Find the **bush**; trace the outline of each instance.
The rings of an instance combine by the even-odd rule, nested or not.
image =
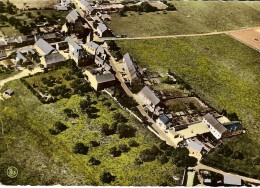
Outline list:
[[[92,156],[89,160],[89,163],[92,165],[96,165],[94,166],[101,164],[101,162],[93,157]]]
[[[132,147],[138,147],[139,145],[139,143],[134,140],[129,140],[129,146]]]
[[[106,136],[112,135],[116,133],[117,127],[117,123],[113,123],[110,127],[108,124],[103,124],[101,128],[101,133]]]
[[[129,150],[130,152],[130,147],[129,147],[125,144],[120,144],[119,146],[119,150],[124,153],[128,152]]]
[[[110,172],[102,172],[102,174],[100,176],[100,180],[104,183],[112,183],[110,182],[115,181],[116,176],[112,176]]]
[[[68,128],[66,125],[59,121],[54,124],[54,128],[53,129],[49,129],[49,131],[52,135],[56,135],[64,131]]]
[[[239,151],[235,151],[231,156],[231,158],[236,159],[243,160],[244,159],[244,155]]]
[[[110,148],[110,155],[111,153],[113,157],[117,157],[121,155],[121,151],[116,148],[118,147],[114,147]]]
[[[136,158],[134,162],[135,165],[139,165],[143,164],[143,162],[140,158]]]
[[[126,123],[127,121],[127,120],[122,114],[118,113],[117,113],[113,115],[114,120],[115,120],[120,123]]]
[[[90,143],[89,143],[91,147],[96,147],[100,146],[100,143],[96,141],[90,141]]]
[[[79,154],[86,155],[88,153],[88,149],[90,149],[82,143],[78,143],[74,146],[73,151],[74,153]]]
[[[218,153],[224,156],[225,157],[230,157],[233,153],[232,149],[228,146],[227,145],[223,145],[219,147]]]
[[[166,155],[162,155],[158,157],[158,161],[159,160],[161,164],[164,164],[168,162],[169,160],[169,159]]]
[[[150,148],[147,148],[141,151],[140,152],[139,157],[140,155],[140,159],[144,162],[150,162],[155,160],[158,155],[162,154],[162,152],[157,148],[158,147],[154,145]]]
[[[119,136],[119,138],[127,138],[134,137],[135,135],[136,129],[133,127],[129,125],[125,124],[119,124],[117,129]]]

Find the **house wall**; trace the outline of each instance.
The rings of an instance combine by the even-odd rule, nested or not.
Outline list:
[[[202,158],[202,154],[196,150],[195,151],[192,147],[188,147],[190,157],[191,156],[193,156],[197,158],[197,159],[201,159]]]
[[[90,83],[91,87],[93,87],[97,92],[98,88],[98,84],[95,76],[87,70],[85,72],[86,77],[87,75],[88,80]]]
[[[208,126],[209,130],[215,138],[219,140],[220,138],[221,140],[222,134],[220,134],[209,122],[208,124],[208,120],[207,122],[204,118],[203,120],[203,124],[204,123]]]
[[[167,129],[166,125],[158,118],[156,121],[156,124],[164,129],[165,132]]]

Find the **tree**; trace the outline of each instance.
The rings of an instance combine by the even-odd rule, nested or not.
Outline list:
[[[100,146],[100,143],[96,141],[90,141],[90,143],[88,143],[92,146],[90,147],[96,147]]]
[[[232,149],[228,146],[227,145],[223,145],[219,147],[218,153],[224,156],[225,157],[230,157],[233,153]]]
[[[119,150],[124,153],[125,153],[131,150],[130,149],[126,144],[120,144],[119,146]]]
[[[138,144],[135,140],[129,140],[129,146],[132,147],[138,147],[139,146],[139,142]]]
[[[168,162],[169,160],[169,159],[166,155],[162,155],[158,157],[159,160],[161,164],[164,164]]]
[[[140,158],[136,158],[134,162],[134,164],[139,166],[139,165],[143,164],[143,162]]]
[[[101,164],[101,162],[93,157],[92,156],[89,160],[89,163],[92,165],[97,165]]]
[[[102,174],[100,176],[100,180],[104,183],[112,183],[110,182],[115,181],[116,176],[111,175],[111,173],[109,172],[102,172]]]
[[[113,157],[117,157],[121,155],[121,151],[116,148],[118,147],[113,146],[115,147],[110,148],[110,155],[111,153]]]
[[[260,156],[256,156],[258,157],[253,158],[253,164],[256,165],[260,165]]]
[[[126,123],[127,121],[127,120],[121,113],[117,113],[113,115],[114,120],[115,120],[120,123]]]
[[[154,145],[150,148],[147,148],[141,151],[140,152],[139,157],[140,155],[140,159],[144,162],[150,162],[155,160],[157,156],[162,154],[162,153],[158,148],[158,147]]]
[[[88,153],[88,149],[90,149],[82,143],[77,143],[73,148],[73,152],[77,154],[87,155],[86,154]]]
[[[119,138],[127,138],[134,137],[135,135],[136,129],[130,125],[126,124],[119,124],[117,129],[119,136]]]
[[[52,135],[56,135],[64,131],[68,128],[66,125],[59,121],[54,124],[54,128],[53,129],[49,129],[49,131]]]
[[[115,51],[113,50],[118,50],[118,46],[116,45],[115,41],[111,40],[109,41],[107,41],[107,46],[108,44],[109,50]]]
[[[244,155],[240,152],[242,151],[235,151],[231,156],[231,158],[236,159],[243,160],[244,159]]]
[[[89,96],[86,97],[86,98],[80,101],[80,107],[83,113],[84,112],[88,112],[88,108],[89,109],[91,105],[91,101]]]

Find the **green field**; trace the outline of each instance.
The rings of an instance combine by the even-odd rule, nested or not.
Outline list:
[[[241,171],[246,173],[251,176],[259,178],[260,170],[260,166],[252,164],[255,157],[260,156],[260,152],[259,148],[260,142],[259,136],[260,132],[260,87],[260,53],[232,39],[225,35],[218,35],[216,36],[194,37],[184,37],[176,39],[164,39],[136,40],[118,41],[117,43],[123,53],[128,52],[134,57],[141,66],[152,70],[156,70],[161,73],[165,73],[169,70],[175,73],[189,83],[195,91],[204,100],[219,111],[226,109],[229,113],[236,112],[247,130],[247,134],[232,140],[229,144],[234,151],[241,151],[246,158],[242,160],[225,159],[220,161],[220,156],[213,152],[209,157],[215,160],[216,165],[220,166],[230,171]]]
[[[117,14],[112,14],[112,19],[110,27],[116,34],[124,34],[130,37],[139,36],[173,35],[178,34],[207,33],[207,32],[222,31],[242,28],[245,27],[250,27],[259,26],[260,8],[260,2],[183,2],[173,2],[178,11],[167,11],[167,15],[162,12],[146,13],[142,13],[142,15],[133,12],[127,13],[127,17],[121,17]]]
[[[134,163],[135,159],[139,157],[139,152],[144,149],[150,147],[156,143],[160,144],[160,140],[133,118],[129,118],[129,114],[125,112],[112,100],[106,95],[101,94],[98,98],[93,92],[86,94],[91,98],[92,106],[99,110],[97,113],[99,117],[90,119],[86,114],[82,113],[79,104],[83,97],[74,94],[70,99],[62,99],[55,103],[49,104],[42,104],[38,100],[18,79],[5,85],[3,89],[11,88],[16,92],[12,98],[4,101],[0,101],[0,107],[1,111],[0,116],[0,182],[4,184],[13,185],[50,185],[54,184],[71,185],[140,185],[160,185],[164,183],[174,186],[181,183],[178,181],[174,181],[172,175],[181,175],[183,168],[176,168],[171,160],[167,163],[161,165],[158,159],[138,165]],[[120,139],[118,134],[107,136],[102,136],[100,130],[102,124],[107,123],[109,124],[115,121],[113,117],[114,113],[122,113],[128,120],[127,124],[134,126],[137,130],[136,134],[134,138],[127,138]],[[123,144],[127,144],[132,139],[141,144],[137,147],[131,147],[130,151],[126,153],[122,153],[120,157],[113,157],[109,152],[109,148]],[[86,155],[73,154],[72,149],[76,143],[81,142],[89,147],[89,142],[94,140],[100,143],[99,147],[91,147]],[[49,130],[57,120],[62,122],[69,128],[56,136],[50,134]],[[116,177],[115,181],[110,184],[105,184],[100,181],[100,174],[104,171],[109,172]],[[19,171],[18,177],[12,179],[6,176],[6,172],[8,166],[15,166]],[[80,116],[77,118],[68,118],[63,111],[65,108],[70,108]],[[93,166],[88,163],[91,156],[101,161],[101,165]]]

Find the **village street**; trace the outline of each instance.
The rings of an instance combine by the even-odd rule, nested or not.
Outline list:
[[[218,173],[224,175],[232,175],[240,178],[245,181],[247,181],[253,183],[260,184],[260,180],[255,179],[246,177],[245,176],[241,176],[236,174],[228,173],[218,169],[214,168],[204,165],[199,162],[198,161],[198,165],[195,167],[194,168],[198,173],[200,169],[201,170],[206,170]]]

